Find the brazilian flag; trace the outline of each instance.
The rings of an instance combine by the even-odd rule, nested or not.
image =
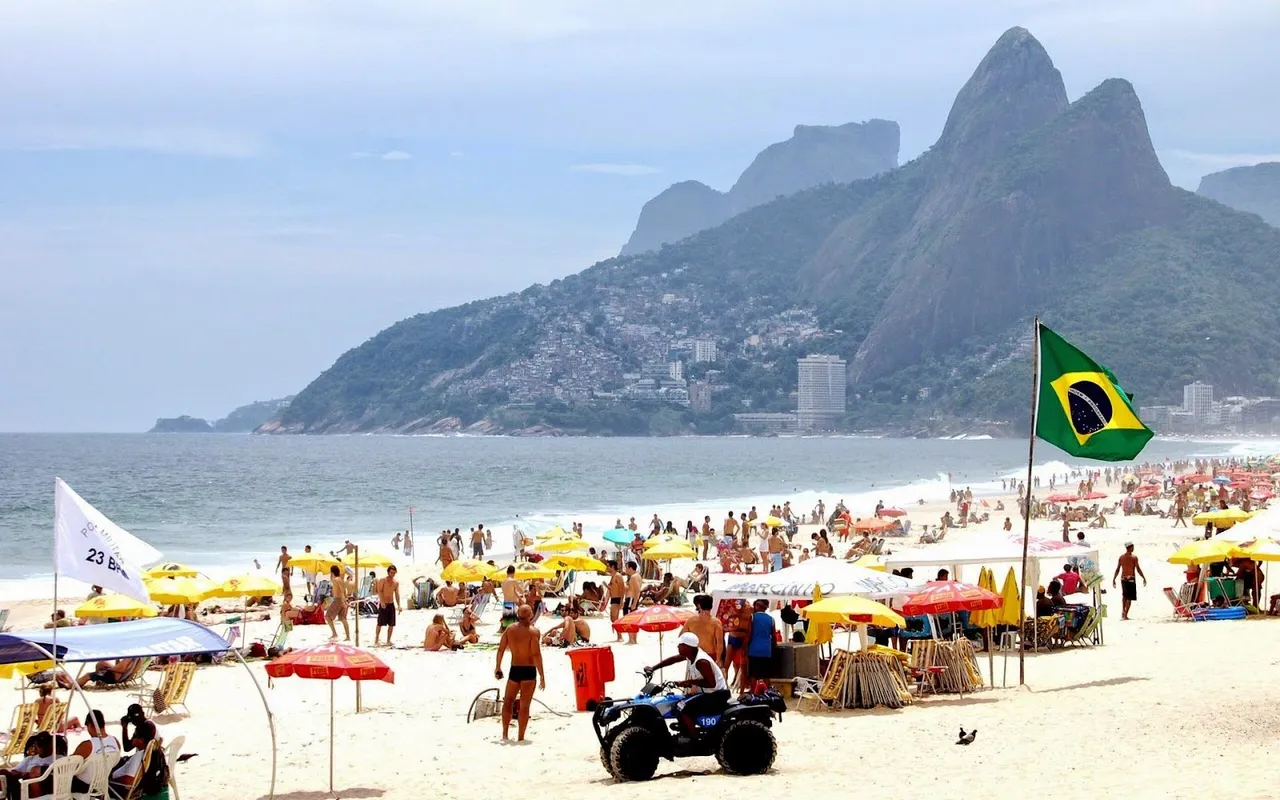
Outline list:
[[[1153,435],[1138,417],[1131,403],[1132,397],[1124,392],[1111,372],[1047,327],[1038,325],[1039,367],[1036,436],[1075,456],[1102,461],[1126,461],[1135,459]]]

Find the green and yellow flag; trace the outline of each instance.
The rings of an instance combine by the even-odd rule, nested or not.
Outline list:
[[[1110,370],[1094,361],[1089,356],[1043,325],[1038,325],[1039,375],[1036,436],[1075,456],[1103,461],[1125,461],[1134,459],[1153,435],[1138,417],[1131,403],[1131,397],[1125,393]]]

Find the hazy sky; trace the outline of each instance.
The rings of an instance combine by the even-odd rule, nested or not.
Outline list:
[[[1205,172],[1280,157],[1280,5],[1269,0],[986,0],[974,2],[696,0],[264,0],[260,2],[4,0],[0,22],[0,431],[142,431],[161,415],[221,416],[241,403],[296,392],[349,348],[407,315],[559,278],[615,253],[629,235],[641,203],[673,181],[692,178],[726,189],[755,153],[802,123],[829,125],[881,116],[901,123],[905,161],[935,141],[956,92],[997,37],[1011,25],[1027,26],[1049,49],[1073,99],[1109,76],[1129,78],[1141,97],[1160,157],[1174,181],[1192,189]]]

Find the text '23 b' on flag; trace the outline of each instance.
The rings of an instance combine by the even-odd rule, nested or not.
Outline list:
[[[1074,456],[1104,461],[1125,461],[1134,459],[1154,434],[1138,418],[1128,396],[1111,372],[1047,327],[1039,324],[1037,332],[1039,355],[1039,373],[1035,435]]]
[[[59,478],[55,482],[55,569],[60,574],[128,596],[141,602],[148,602],[149,596],[144,584],[141,565],[161,558],[162,554],[118,526],[81,497]]]

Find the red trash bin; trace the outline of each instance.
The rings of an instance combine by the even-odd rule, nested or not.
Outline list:
[[[588,647],[572,649],[567,652],[573,672],[574,678],[576,707],[578,711],[586,711],[605,697],[605,684],[614,678],[614,667],[612,649],[607,647]]]

